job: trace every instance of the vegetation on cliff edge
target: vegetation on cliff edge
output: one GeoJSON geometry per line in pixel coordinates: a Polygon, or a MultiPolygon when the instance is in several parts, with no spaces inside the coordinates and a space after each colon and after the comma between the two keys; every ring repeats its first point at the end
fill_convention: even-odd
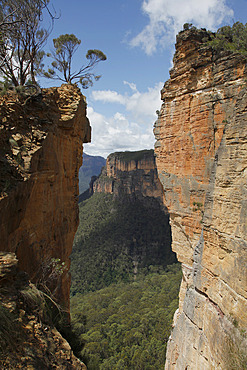
{"type": "MultiPolygon", "coordinates": [[[[206,29],[200,29],[205,31],[205,36],[203,40],[203,46],[210,46],[216,53],[227,50],[240,53],[240,54],[247,55],[247,22],[245,25],[238,21],[231,26],[227,25],[219,28],[216,33],[210,31],[206,31],[206,29]]],[[[196,32],[197,28],[190,23],[185,23],[181,32],[191,30],[196,32]]]]}

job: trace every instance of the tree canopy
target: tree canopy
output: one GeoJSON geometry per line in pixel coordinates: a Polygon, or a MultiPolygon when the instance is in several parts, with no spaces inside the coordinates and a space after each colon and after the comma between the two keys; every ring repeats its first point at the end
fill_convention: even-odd
{"type": "Polygon", "coordinates": [[[211,35],[211,40],[206,43],[212,47],[212,48],[218,51],[223,50],[228,50],[241,53],[242,54],[247,55],[247,22],[245,25],[240,22],[236,22],[231,26],[224,26],[218,29],[216,33],[211,35]]]}
{"type": "Polygon", "coordinates": [[[71,299],[71,307],[73,340],[77,339],[76,355],[83,359],[89,369],[126,369],[147,370],[164,368],[166,348],[167,342],[170,334],[173,315],[178,306],[178,295],[181,278],[181,267],[177,263],[159,272],[151,272],[146,276],[139,276],[135,282],[113,284],[106,288],[85,294],[78,294],[71,299]]]}
{"type": "Polygon", "coordinates": [[[0,8],[0,13],[2,24],[0,29],[1,37],[0,60],[1,58],[0,70],[1,74],[5,80],[11,81],[14,86],[25,85],[29,79],[34,84],[37,82],[35,76],[38,74],[44,54],[42,49],[47,40],[52,28],[53,21],[55,17],[48,8],[49,0],[2,0],[0,8]],[[51,21],[49,29],[42,27],[42,23],[44,18],[43,12],[46,10],[51,21]],[[11,23],[11,27],[7,26],[11,23]]]}
{"type": "Polygon", "coordinates": [[[86,58],[88,61],[88,63],[80,68],[76,71],[73,71],[72,66],[72,59],[79,46],[82,42],[73,34],[64,34],[53,40],[54,50],[47,54],[47,56],[52,58],[53,60],[50,66],[47,71],[44,71],[44,76],[48,77],[48,78],[60,80],[67,83],[75,83],[79,82],[82,86],[85,89],[93,85],[93,80],[98,80],[101,76],[92,73],[93,68],[101,61],[105,61],[107,59],[105,55],[102,51],[95,49],[87,51],[86,58]]]}
{"type": "Polygon", "coordinates": [[[171,239],[169,219],[156,199],[148,197],[136,198],[126,194],[122,197],[114,197],[113,194],[94,193],[91,198],[79,204],[79,211],[80,223],[75,236],[71,258],[71,270],[72,282],[71,291],[74,296],[78,292],[83,293],[96,290],[120,281],[132,281],[137,274],[142,270],[148,273],[150,265],[158,265],[162,268],[176,261],[175,255],[171,249],[171,239]]]}

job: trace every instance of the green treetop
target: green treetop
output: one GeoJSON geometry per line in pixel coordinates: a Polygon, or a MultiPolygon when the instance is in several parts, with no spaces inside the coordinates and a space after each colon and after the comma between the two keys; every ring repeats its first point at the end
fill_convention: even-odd
{"type": "Polygon", "coordinates": [[[87,51],[86,58],[89,62],[87,64],[82,66],[79,70],[75,71],[72,70],[72,59],[79,46],[82,42],[73,34],[64,34],[66,35],[61,35],[57,38],[53,39],[54,49],[52,52],[47,54],[47,56],[53,58],[51,65],[48,70],[43,72],[44,76],[49,78],[54,79],[60,80],[66,83],[81,83],[82,87],[86,89],[88,87],[93,85],[93,80],[97,80],[102,76],[95,75],[92,71],[95,66],[101,61],[103,61],[107,59],[105,55],[102,51],[96,49],[87,51]]]}
{"type": "Polygon", "coordinates": [[[218,29],[216,33],[212,37],[211,41],[208,42],[209,45],[213,47],[213,49],[220,51],[221,50],[230,50],[236,52],[238,52],[242,54],[247,55],[247,22],[245,25],[241,22],[237,22],[230,26],[224,26],[218,29]]]}
{"type": "Polygon", "coordinates": [[[0,72],[3,78],[15,86],[24,85],[30,80],[33,84],[37,83],[35,78],[42,66],[42,59],[44,55],[42,49],[52,29],[53,21],[55,17],[48,8],[49,0],[3,0],[0,4],[0,72]],[[49,29],[42,28],[43,16],[44,10],[48,13],[48,17],[52,20],[49,29]]]}

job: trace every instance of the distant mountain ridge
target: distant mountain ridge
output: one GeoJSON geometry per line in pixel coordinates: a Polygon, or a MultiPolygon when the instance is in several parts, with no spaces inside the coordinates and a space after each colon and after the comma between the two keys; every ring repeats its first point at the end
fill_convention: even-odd
{"type": "Polygon", "coordinates": [[[83,164],[80,168],[79,173],[79,194],[81,194],[89,188],[90,181],[92,176],[98,176],[100,173],[102,168],[105,164],[106,163],[106,159],[100,156],[92,156],[85,153],[83,153],[83,164]]]}

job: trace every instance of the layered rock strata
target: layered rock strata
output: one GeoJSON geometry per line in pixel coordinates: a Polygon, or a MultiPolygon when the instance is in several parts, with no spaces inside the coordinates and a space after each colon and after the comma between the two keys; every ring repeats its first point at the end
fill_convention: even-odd
{"type": "Polygon", "coordinates": [[[0,205],[0,250],[15,253],[19,262],[19,269],[28,273],[31,281],[49,289],[65,309],[69,308],[70,275],[69,277],[70,256],[74,237],[78,224],[78,172],[81,165],[82,151],[82,143],[90,141],[90,129],[89,122],[86,116],[86,106],[85,99],[78,88],[72,85],[63,85],[59,88],[43,89],[42,93],[37,96],[27,98],[20,95],[8,95],[0,99],[0,116],[1,120],[0,129],[0,188],[1,192],[0,205]]]}
{"type": "Polygon", "coordinates": [[[101,175],[96,178],[93,178],[90,185],[93,192],[102,192],[114,194],[118,196],[124,194],[147,197],[152,197],[157,199],[163,204],[163,189],[158,177],[154,154],[154,150],[141,150],[143,151],[131,152],[118,152],[110,154],[107,158],[105,167],[102,170],[101,175]]]}
{"type": "Polygon", "coordinates": [[[170,78],[165,84],[161,94],[163,102],[154,130],[156,138],[155,151],[159,177],[164,189],[165,203],[169,210],[172,233],[172,247],[183,267],[183,279],[181,284],[179,309],[174,318],[174,328],[168,344],[166,369],[224,369],[231,368],[231,360],[241,368],[246,350],[247,310],[247,243],[246,238],[247,216],[246,210],[247,192],[247,131],[246,127],[247,115],[247,104],[246,81],[247,77],[246,58],[239,54],[228,52],[216,53],[202,43],[209,36],[205,30],[189,30],[180,33],[177,38],[174,66],[170,73],[170,78]]]}

